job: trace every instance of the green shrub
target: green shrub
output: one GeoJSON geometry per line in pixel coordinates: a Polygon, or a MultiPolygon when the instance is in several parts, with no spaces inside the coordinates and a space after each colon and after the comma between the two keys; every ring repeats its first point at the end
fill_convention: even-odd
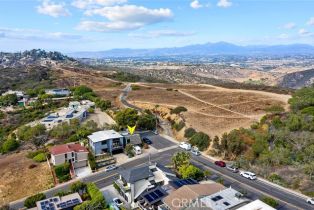
{"type": "Polygon", "coordinates": [[[202,132],[197,132],[199,133],[194,134],[189,141],[192,145],[196,145],[199,149],[199,150],[203,151],[207,149],[209,146],[211,141],[210,137],[206,134],[202,132]]]}
{"type": "Polygon", "coordinates": [[[187,110],[188,109],[182,106],[179,106],[175,108],[170,111],[170,114],[180,114],[182,112],[186,112],[187,110]]]}
{"type": "Polygon", "coordinates": [[[189,128],[185,130],[185,131],[184,137],[187,138],[191,138],[195,133],[196,135],[196,130],[193,128],[189,128]]]}
{"type": "Polygon", "coordinates": [[[303,114],[310,115],[314,116],[314,106],[310,106],[312,107],[308,107],[301,110],[302,115],[303,114]]]}
{"type": "Polygon", "coordinates": [[[275,208],[279,205],[278,201],[277,201],[271,197],[263,196],[265,197],[261,197],[263,198],[260,200],[272,207],[275,208]]]}
{"type": "Polygon", "coordinates": [[[2,148],[3,149],[1,149],[3,153],[5,153],[16,150],[19,146],[18,140],[17,142],[14,138],[10,138],[8,139],[3,143],[2,148]]]}
{"type": "Polygon", "coordinates": [[[68,163],[63,163],[65,164],[58,165],[54,167],[56,175],[60,183],[67,181],[71,179],[70,172],[70,164],[68,163]]]}
{"type": "Polygon", "coordinates": [[[204,176],[204,175],[203,171],[196,167],[196,166],[189,164],[191,165],[184,165],[179,168],[179,172],[182,178],[184,179],[191,178],[197,180],[201,180],[204,176]]]}
{"type": "Polygon", "coordinates": [[[283,107],[279,105],[274,105],[268,108],[266,108],[267,113],[268,112],[275,113],[280,113],[285,111],[284,107],[283,107]]]}
{"type": "Polygon", "coordinates": [[[89,152],[88,157],[89,164],[92,170],[96,170],[97,168],[97,166],[95,158],[93,154],[91,152],[90,154],[89,152]]]}
{"type": "Polygon", "coordinates": [[[33,151],[29,152],[28,153],[26,156],[26,157],[32,159],[36,156],[41,153],[45,153],[45,151],[40,149],[41,150],[39,150],[32,152],[33,151]]]}
{"type": "Polygon", "coordinates": [[[24,205],[25,207],[30,208],[36,207],[36,202],[42,200],[46,199],[46,195],[42,193],[40,193],[29,197],[25,200],[24,205]]]}
{"type": "Polygon", "coordinates": [[[36,162],[45,162],[46,160],[46,154],[44,153],[40,153],[34,157],[33,160],[36,162]]]}
{"type": "Polygon", "coordinates": [[[182,128],[183,130],[183,128],[185,125],[186,124],[182,121],[178,122],[180,123],[175,123],[172,125],[173,129],[177,130],[175,131],[180,131],[182,128]]]}
{"type": "Polygon", "coordinates": [[[141,87],[137,85],[133,85],[131,86],[133,91],[140,90],[141,88],[141,87]]]}

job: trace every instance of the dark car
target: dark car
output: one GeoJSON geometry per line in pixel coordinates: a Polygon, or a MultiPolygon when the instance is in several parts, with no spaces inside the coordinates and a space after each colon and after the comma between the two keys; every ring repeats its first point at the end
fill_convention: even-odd
{"type": "Polygon", "coordinates": [[[145,136],[142,140],[143,142],[149,145],[152,144],[152,141],[146,137],[145,136]]]}
{"type": "Polygon", "coordinates": [[[215,161],[215,165],[222,167],[225,167],[226,165],[227,164],[223,161],[215,161]]]}

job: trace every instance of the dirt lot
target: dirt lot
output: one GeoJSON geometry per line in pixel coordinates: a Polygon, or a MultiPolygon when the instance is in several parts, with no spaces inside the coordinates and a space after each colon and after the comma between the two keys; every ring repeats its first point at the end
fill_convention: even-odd
{"type": "Polygon", "coordinates": [[[192,127],[198,130],[206,133],[213,137],[215,135],[219,136],[226,132],[242,127],[249,127],[253,122],[258,120],[266,113],[265,109],[273,105],[281,105],[285,107],[290,96],[257,91],[241,90],[227,89],[218,87],[203,85],[190,85],[146,84],[137,84],[144,86],[140,88],[141,89],[130,92],[128,98],[129,102],[144,108],[150,107],[153,108],[157,105],[168,108],[173,108],[177,106],[184,106],[189,110],[181,115],[182,118],[188,127],[192,127]]]}
{"type": "Polygon", "coordinates": [[[0,156],[0,206],[12,201],[31,195],[49,188],[49,187],[53,185],[53,179],[48,166],[46,162],[42,163],[36,163],[30,159],[26,158],[26,152],[19,152],[21,153],[9,154],[11,155],[0,156]],[[37,165],[35,168],[29,169],[29,165],[35,164],[37,165]]]}

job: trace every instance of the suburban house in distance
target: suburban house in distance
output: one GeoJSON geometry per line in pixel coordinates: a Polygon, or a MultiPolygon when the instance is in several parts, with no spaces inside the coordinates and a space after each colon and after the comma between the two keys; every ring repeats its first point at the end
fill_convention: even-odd
{"type": "Polygon", "coordinates": [[[48,210],[46,209],[53,210],[51,209],[58,210],[68,210],[72,209],[83,202],[79,194],[78,193],[74,193],[61,197],[57,196],[47,199],[39,201],[36,202],[36,207],[29,209],[30,210],[48,210]]]}
{"type": "Polygon", "coordinates": [[[51,154],[51,160],[50,160],[53,165],[58,165],[63,164],[67,162],[71,163],[74,169],[88,166],[88,150],[83,146],[79,144],[71,143],[73,144],[68,144],[58,145],[51,147],[49,150],[51,154]]]}
{"type": "Polygon", "coordinates": [[[147,193],[154,193],[155,190],[160,196],[158,197],[161,198],[167,195],[163,189],[161,189],[161,186],[166,185],[172,180],[177,179],[175,173],[169,169],[159,164],[153,163],[155,164],[148,164],[144,166],[127,170],[121,171],[119,179],[115,181],[115,185],[120,189],[119,192],[129,204],[133,207],[137,207],[138,205],[137,201],[143,200],[143,196],[148,197],[147,193]]]}
{"type": "Polygon", "coordinates": [[[51,95],[58,97],[62,97],[69,96],[71,93],[71,91],[67,89],[52,89],[48,90],[45,90],[46,94],[51,95]]]}
{"type": "Polygon", "coordinates": [[[94,102],[88,101],[84,100],[86,101],[79,102],[75,101],[74,102],[70,102],[68,107],[60,110],[57,112],[49,115],[40,122],[42,124],[48,129],[52,129],[55,126],[61,123],[66,122],[70,123],[69,122],[74,119],[78,119],[81,122],[87,118],[88,114],[88,109],[95,106],[94,102]]]}

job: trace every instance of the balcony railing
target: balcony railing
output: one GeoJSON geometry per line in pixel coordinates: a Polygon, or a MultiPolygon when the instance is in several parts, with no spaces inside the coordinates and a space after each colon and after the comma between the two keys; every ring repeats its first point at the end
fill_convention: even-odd
{"type": "Polygon", "coordinates": [[[119,179],[115,181],[115,182],[123,192],[127,192],[131,190],[131,188],[127,185],[126,185],[122,182],[123,181],[119,179]]]}

